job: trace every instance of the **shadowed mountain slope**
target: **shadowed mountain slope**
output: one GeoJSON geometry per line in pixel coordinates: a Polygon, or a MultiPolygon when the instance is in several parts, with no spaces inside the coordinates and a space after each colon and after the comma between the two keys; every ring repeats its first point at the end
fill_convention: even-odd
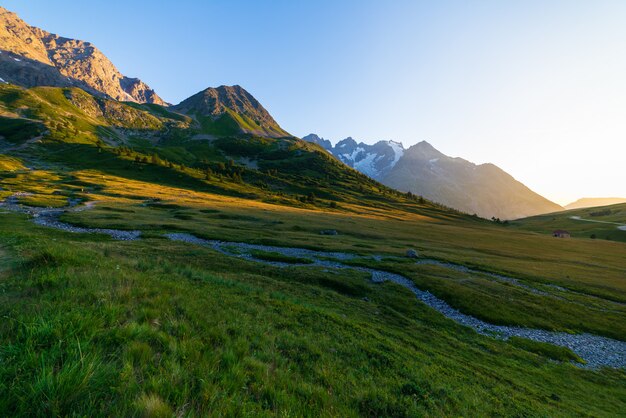
{"type": "Polygon", "coordinates": [[[437,150],[428,143],[424,141],[409,148],[391,172],[382,180],[384,184],[402,191],[409,191],[469,213],[474,213],[487,218],[495,217],[505,219],[512,219],[562,210],[560,206],[535,193],[523,184],[498,167],[492,164],[477,165],[463,159],[449,157],[437,150]]]}

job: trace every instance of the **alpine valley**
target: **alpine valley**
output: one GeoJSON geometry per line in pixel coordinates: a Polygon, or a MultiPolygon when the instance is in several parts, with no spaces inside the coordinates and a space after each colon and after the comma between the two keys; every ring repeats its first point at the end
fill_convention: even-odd
{"type": "Polygon", "coordinates": [[[313,135],[301,140],[287,132],[251,93],[238,85],[207,88],[172,106],[141,80],[125,76],[92,44],[55,35],[28,25],[12,12],[0,9],[0,416],[181,417],[229,416],[340,417],[503,416],[622,416],[626,408],[626,223],[624,205],[554,213],[504,222],[500,220],[560,210],[493,165],[479,165],[445,156],[424,141],[404,150],[401,144],[383,141],[369,147],[348,138],[335,146],[313,135]],[[556,228],[571,228],[568,238],[554,238],[556,228]]]}

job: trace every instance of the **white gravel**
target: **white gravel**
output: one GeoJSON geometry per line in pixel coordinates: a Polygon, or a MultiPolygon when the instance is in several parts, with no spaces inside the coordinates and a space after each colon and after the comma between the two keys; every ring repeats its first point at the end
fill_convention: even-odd
{"type": "Polygon", "coordinates": [[[138,231],[127,231],[111,229],[91,228],[87,228],[75,226],[62,222],[58,220],[58,215],[54,215],[49,213],[34,217],[33,222],[38,225],[49,227],[73,233],[86,233],[105,234],[111,236],[114,240],[127,241],[136,240],[140,238],[142,232],[138,231]]]}
{"type": "Polygon", "coordinates": [[[621,223],[605,221],[597,220],[586,219],[579,216],[570,216],[570,219],[575,220],[586,222],[598,223],[605,224],[614,225],[618,225],[617,228],[619,230],[626,231],[626,225],[621,223]]]}

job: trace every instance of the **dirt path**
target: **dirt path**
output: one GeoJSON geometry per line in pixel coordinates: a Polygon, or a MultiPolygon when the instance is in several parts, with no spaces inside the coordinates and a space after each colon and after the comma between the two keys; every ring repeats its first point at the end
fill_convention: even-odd
{"type": "Polygon", "coordinates": [[[581,216],[571,216],[570,219],[579,221],[597,223],[614,225],[618,225],[617,229],[624,231],[626,231],[626,224],[623,224],[614,222],[595,220],[586,219],[579,217],[581,216]]]}

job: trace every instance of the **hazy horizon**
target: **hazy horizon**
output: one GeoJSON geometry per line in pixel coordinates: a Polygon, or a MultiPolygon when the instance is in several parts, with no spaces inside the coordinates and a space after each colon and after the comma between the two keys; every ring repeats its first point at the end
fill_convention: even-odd
{"type": "Polygon", "coordinates": [[[425,139],[445,154],[478,163],[491,162],[548,199],[564,205],[583,197],[625,197],[626,189],[623,161],[626,151],[626,79],[626,59],[620,52],[626,41],[626,3],[615,1],[584,2],[566,1],[503,3],[492,1],[399,2],[347,1],[338,4],[328,1],[298,3],[279,1],[265,4],[249,1],[214,2],[184,1],[159,5],[146,1],[82,4],[78,7],[68,0],[54,2],[7,0],[2,6],[19,14],[27,23],[61,35],[89,41],[102,50],[125,75],[142,78],[166,100],[175,103],[209,86],[238,83],[252,93],[287,131],[300,137],[312,132],[335,141],[351,136],[370,144],[382,139],[400,141],[407,147],[425,139]]]}

